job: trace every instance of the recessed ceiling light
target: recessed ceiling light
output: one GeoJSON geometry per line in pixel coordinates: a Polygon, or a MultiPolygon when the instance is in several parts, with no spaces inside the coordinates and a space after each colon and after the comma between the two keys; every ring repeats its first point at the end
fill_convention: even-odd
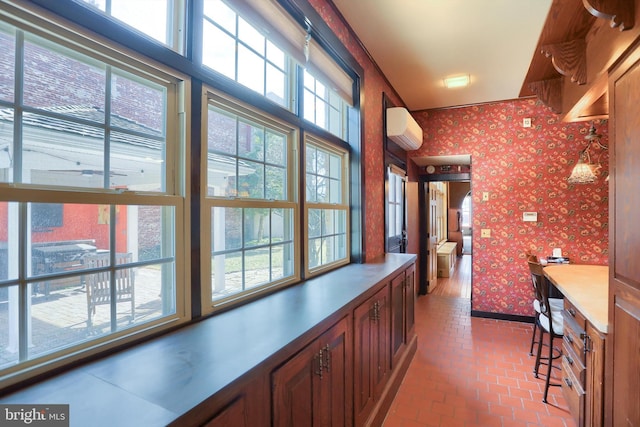
{"type": "Polygon", "coordinates": [[[449,89],[464,87],[468,86],[470,82],[470,77],[467,73],[463,75],[453,76],[444,79],[444,86],[449,89]]]}

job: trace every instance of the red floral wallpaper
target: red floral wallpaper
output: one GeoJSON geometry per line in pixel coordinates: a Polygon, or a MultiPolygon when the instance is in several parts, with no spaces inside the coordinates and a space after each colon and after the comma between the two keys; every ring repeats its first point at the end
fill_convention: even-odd
{"type": "MultiPolygon", "coordinates": [[[[418,112],[413,115],[425,131],[425,141],[422,147],[408,156],[472,154],[473,260],[473,281],[472,310],[529,316],[533,314],[531,309],[532,289],[524,252],[529,249],[541,256],[551,255],[552,249],[557,247],[574,262],[585,264],[608,264],[608,182],[604,181],[608,168],[608,151],[592,149],[592,161],[601,160],[601,176],[594,184],[570,185],[566,180],[586,143],[584,136],[588,133],[589,123],[564,123],[544,105],[532,98],[461,108],[418,112]],[[537,222],[522,222],[522,212],[538,212],[537,222]],[[522,128],[522,120],[525,116],[532,119],[532,128],[522,128]],[[491,238],[480,238],[481,228],[491,229],[491,238]],[[482,192],[489,192],[489,201],[482,202],[482,192]]],[[[603,135],[602,142],[607,145],[607,124],[596,121],[596,130],[603,135]]]]}
{"type": "MultiPolygon", "coordinates": [[[[418,112],[413,114],[425,131],[425,142],[419,151],[409,153],[410,157],[432,155],[471,154],[474,221],[473,295],[472,310],[530,316],[532,291],[524,256],[525,250],[530,249],[542,256],[550,254],[552,248],[558,247],[576,263],[608,264],[608,184],[602,180],[590,185],[569,185],[566,180],[585,143],[584,137],[588,130],[588,123],[563,123],[547,107],[532,99],[461,108],[418,112]],[[524,223],[521,216],[524,211],[538,212],[538,223],[524,223]],[[480,228],[491,228],[492,238],[480,239],[480,228]],[[521,125],[523,117],[532,117],[533,127],[524,129],[521,125]],[[486,191],[491,195],[488,202],[481,202],[481,194],[486,191]]],[[[384,230],[384,176],[382,94],[386,93],[398,106],[404,104],[328,0],[308,0],[364,69],[362,103],[365,191],[365,230],[384,230]]],[[[366,262],[384,254],[384,233],[365,233],[366,262]]],[[[606,143],[607,124],[597,123],[598,132],[603,134],[606,143]]],[[[608,157],[606,151],[601,159],[603,171],[607,170],[608,157]]]]}

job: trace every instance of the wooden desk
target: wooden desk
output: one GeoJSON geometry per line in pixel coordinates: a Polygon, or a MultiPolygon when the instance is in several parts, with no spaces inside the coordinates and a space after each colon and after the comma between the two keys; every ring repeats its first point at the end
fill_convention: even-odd
{"type": "Polygon", "coordinates": [[[569,264],[561,264],[559,265],[549,265],[544,268],[545,275],[562,293],[586,318],[599,331],[606,334],[608,321],[608,282],[609,270],[608,266],[569,264]]]}
{"type": "Polygon", "coordinates": [[[605,344],[608,321],[608,289],[609,271],[607,266],[583,265],[551,265],[544,268],[544,274],[558,289],[565,297],[563,314],[564,326],[562,353],[562,392],[578,426],[595,426],[600,427],[604,425],[604,382],[605,344]]]}

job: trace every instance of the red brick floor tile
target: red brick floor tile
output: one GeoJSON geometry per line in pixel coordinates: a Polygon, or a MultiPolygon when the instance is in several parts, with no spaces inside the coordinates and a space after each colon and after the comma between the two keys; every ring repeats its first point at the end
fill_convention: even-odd
{"type": "MultiPolygon", "coordinates": [[[[416,305],[416,331],[418,335],[418,349],[384,423],[384,427],[459,427],[523,427],[546,426],[576,427],[559,387],[549,388],[548,404],[542,403],[545,367],[541,367],[540,379],[533,376],[534,357],[528,355],[531,336],[531,324],[470,317],[471,306],[468,299],[430,295],[418,297],[416,305]]],[[[559,378],[558,373],[554,368],[551,380],[559,378]]],[[[561,340],[553,344],[560,346],[561,340]]]]}

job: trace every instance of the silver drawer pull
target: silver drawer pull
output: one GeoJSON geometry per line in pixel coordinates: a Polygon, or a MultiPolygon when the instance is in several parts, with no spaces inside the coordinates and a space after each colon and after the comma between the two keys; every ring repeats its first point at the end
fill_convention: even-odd
{"type": "Polygon", "coordinates": [[[564,355],[566,356],[565,357],[566,359],[569,364],[569,365],[573,365],[574,363],[573,359],[569,356],[564,355]]]}
{"type": "Polygon", "coordinates": [[[572,381],[568,378],[564,378],[564,381],[568,387],[572,388],[572,381]]]}
{"type": "Polygon", "coordinates": [[[574,309],[573,308],[569,308],[568,311],[571,316],[575,317],[576,313],[574,309]]]}
{"type": "Polygon", "coordinates": [[[573,344],[573,339],[571,335],[565,335],[565,336],[567,340],[570,344],[573,344]]]}

